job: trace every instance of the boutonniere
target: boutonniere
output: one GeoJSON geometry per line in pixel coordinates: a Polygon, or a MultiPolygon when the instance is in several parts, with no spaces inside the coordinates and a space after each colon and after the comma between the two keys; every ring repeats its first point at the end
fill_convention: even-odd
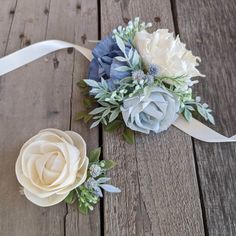
{"type": "Polygon", "coordinates": [[[64,200],[68,204],[76,203],[81,213],[86,213],[93,209],[103,195],[102,190],[109,192],[120,192],[120,189],[107,183],[111,180],[106,175],[107,171],[114,167],[115,163],[110,160],[99,160],[102,149],[98,148],[92,151],[87,156],[86,145],[84,139],[79,134],[72,131],[63,131],[56,129],[46,129],[41,131],[36,135],[27,141],[23,146],[17,159],[15,168],[18,181],[23,187],[22,191],[28,200],[41,207],[46,207],[54,205],[64,200]]]}

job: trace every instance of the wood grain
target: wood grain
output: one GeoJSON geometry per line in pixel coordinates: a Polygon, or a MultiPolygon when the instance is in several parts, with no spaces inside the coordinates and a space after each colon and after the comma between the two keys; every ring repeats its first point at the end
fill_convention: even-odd
{"type": "MultiPolygon", "coordinates": [[[[176,0],[177,19],[181,37],[187,44],[188,48],[192,49],[194,53],[202,58],[202,63],[200,68],[202,73],[206,74],[206,79],[202,79],[201,83],[197,86],[196,90],[213,109],[216,119],[216,126],[212,128],[226,135],[231,136],[236,133],[236,113],[235,109],[236,99],[236,81],[235,79],[236,69],[235,65],[236,61],[236,42],[235,38],[236,34],[236,2],[232,1],[184,0],[176,0]]],[[[200,181],[206,220],[209,235],[214,236],[223,236],[236,235],[236,161],[235,157],[236,149],[236,144],[210,144],[194,141],[196,153],[200,181]]]]}
{"type": "MultiPolygon", "coordinates": [[[[174,128],[170,128],[167,132],[157,135],[152,134],[148,136],[140,134],[136,134],[136,144],[131,146],[123,142],[117,134],[110,134],[104,133],[104,139],[103,143],[104,147],[103,153],[105,159],[115,159],[118,165],[111,174],[114,183],[122,188],[122,193],[118,195],[105,195],[104,209],[105,235],[196,235],[204,235],[199,197],[191,138],[174,128]]],[[[115,1],[105,0],[101,2],[101,31],[103,36],[107,34],[116,26],[127,21],[133,17],[138,16],[147,21],[155,22],[155,26],[168,28],[173,30],[173,26],[170,2],[157,0],[142,2],[144,1],[115,1]]]]}
{"type": "MultiPolygon", "coordinates": [[[[64,231],[64,224],[63,219],[66,209],[64,203],[50,208],[40,208],[32,204],[23,196],[19,194],[19,185],[16,180],[14,168],[15,162],[21,146],[25,141],[41,129],[49,126],[67,129],[69,122],[69,105],[70,97],[66,96],[70,93],[71,85],[71,81],[65,82],[63,78],[63,72],[59,78],[54,77],[55,70],[51,56],[47,61],[41,60],[9,74],[1,78],[0,105],[0,131],[1,135],[0,148],[1,169],[0,174],[1,181],[0,182],[1,195],[0,202],[0,227],[2,235],[62,235],[64,231]]],[[[44,15],[44,10],[49,4],[49,0],[37,1],[33,1],[18,1],[7,44],[6,52],[7,54],[31,43],[45,39],[48,15],[44,15]]],[[[9,12],[3,12],[5,15],[9,12]]]]}
{"type": "MultiPolygon", "coordinates": [[[[89,129],[89,124],[85,124],[82,122],[75,121],[74,118],[76,113],[84,110],[83,100],[83,96],[81,93],[81,91],[76,84],[81,80],[87,78],[87,74],[89,62],[79,54],[75,53],[74,57],[73,80],[73,90],[71,108],[71,129],[80,133],[84,138],[87,143],[87,149],[91,150],[99,146],[99,137],[97,128],[93,129],[89,129]]],[[[91,0],[89,1],[81,1],[78,6],[78,2],[76,6],[77,9],[76,14],[72,17],[75,25],[74,40],[73,40],[76,44],[81,45],[87,48],[92,48],[96,45],[93,43],[89,43],[88,40],[91,39],[96,40],[98,36],[98,27],[97,20],[98,16],[97,5],[97,0],[91,0]]],[[[68,213],[66,217],[66,235],[68,236],[72,235],[81,236],[93,236],[100,235],[101,231],[100,220],[100,205],[98,204],[94,211],[89,214],[90,215],[85,216],[81,214],[78,214],[78,210],[76,205],[68,206],[68,213]]]]}

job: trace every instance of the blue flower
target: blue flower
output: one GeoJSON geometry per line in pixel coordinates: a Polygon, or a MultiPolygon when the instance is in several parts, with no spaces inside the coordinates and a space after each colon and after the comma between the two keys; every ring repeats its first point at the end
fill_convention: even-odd
{"type": "MultiPolygon", "coordinates": [[[[127,62],[121,62],[115,59],[115,57],[120,56],[124,56],[122,51],[119,48],[114,39],[110,36],[108,36],[99,42],[93,50],[92,52],[94,57],[90,64],[89,68],[89,72],[88,76],[90,80],[100,81],[101,77],[108,81],[107,82],[110,90],[114,90],[116,89],[118,85],[120,80],[131,75],[131,71],[118,71],[115,69],[121,66],[127,66],[127,62]]],[[[128,51],[130,49],[130,45],[126,45],[126,50],[128,51]]]]}
{"type": "Polygon", "coordinates": [[[157,76],[159,72],[159,70],[158,66],[154,64],[150,64],[148,67],[148,74],[153,76],[157,76]]]}

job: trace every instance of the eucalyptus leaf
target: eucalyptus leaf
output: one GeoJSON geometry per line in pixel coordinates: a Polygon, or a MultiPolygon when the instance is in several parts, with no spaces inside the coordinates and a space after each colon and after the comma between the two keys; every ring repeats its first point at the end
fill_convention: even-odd
{"type": "Polygon", "coordinates": [[[67,196],[64,200],[67,204],[71,204],[75,202],[74,201],[76,200],[76,195],[74,190],[72,190],[67,196]]]}
{"type": "Polygon", "coordinates": [[[190,121],[192,118],[192,113],[187,109],[185,109],[184,112],[184,116],[187,121],[190,121]]]}
{"type": "Polygon", "coordinates": [[[108,108],[104,107],[99,107],[97,108],[96,108],[89,113],[91,115],[99,114],[99,113],[103,112],[108,108]]]}
{"type": "Polygon", "coordinates": [[[123,133],[123,137],[126,142],[130,144],[134,144],[135,141],[134,136],[134,131],[133,131],[130,129],[126,127],[123,133]]]}
{"type": "Polygon", "coordinates": [[[131,70],[131,68],[127,66],[119,66],[121,67],[117,67],[115,70],[123,72],[126,71],[131,70]]]}
{"type": "Polygon", "coordinates": [[[131,59],[133,55],[133,49],[131,47],[128,54],[128,60],[132,60],[131,59]]]}
{"type": "Polygon", "coordinates": [[[105,177],[100,177],[102,178],[97,179],[97,183],[100,184],[106,183],[107,182],[111,180],[111,178],[105,177]]]}
{"type": "Polygon", "coordinates": [[[88,154],[89,162],[92,163],[99,161],[99,158],[101,154],[101,148],[97,148],[93,150],[88,154]]]}
{"type": "Polygon", "coordinates": [[[134,52],[134,54],[132,60],[132,64],[134,67],[138,65],[140,60],[140,57],[136,49],[134,52]]]}
{"type": "Polygon", "coordinates": [[[114,121],[110,123],[106,126],[105,127],[105,131],[110,132],[112,132],[118,129],[122,126],[123,122],[120,120],[114,120],[114,121]]]}
{"type": "Polygon", "coordinates": [[[105,191],[113,193],[119,193],[122,191],[120,189],[112,185],[106,184],[100,184],[100,187],[104,189],[105,191]]]}
{"type": "Polygon", "coordinates": [[[91,87],[95,87],[99,88],[99,84],[94,80],[91,80],[87,79],[83,81],[85,82],[85,83],[91,87]]]}
{"type": "Polygon", "coordinates": [[[98,125],[100,122],[100,120],[96,120],[98,121],[93,122],[91,126],[90,125],[90,129],[94,128],[94,127],[98,126],[98,125]]]}
{"type": "Polygon", "coordinates": [[[120,113],[120,109],[116,108],[118,109],[116,109],[113,111],[112,112],[109,118],[109,123],[113,121],[117,118],[120,113]]]}
{"type": "Polygon", "coordinates": [[[117,163],[111,160],[104,160],[101,162],[105,165],[103,167],[105,170],[109,170],[113,168],[116,164],[117,163]]]}
{"type": "Polygon", "coordinates": [[[125,54],[125,45],[123,41],[120,37],[116,35],[115,38],[116,38],[116,42],[121,51],[125,54]]]}
{"type": "Polygon", "coordinates": [[[208,120],[214,125],[215,125],[215,121],[213,116],[212,115],[208,113],[208,120]]]}
{"type": "Polygon", "coordinates": [[[125,58],[120,56],[116,56],[118,57],[115,57],[115,59],[121,62],[126,62],[128,59],[125,58]]]}

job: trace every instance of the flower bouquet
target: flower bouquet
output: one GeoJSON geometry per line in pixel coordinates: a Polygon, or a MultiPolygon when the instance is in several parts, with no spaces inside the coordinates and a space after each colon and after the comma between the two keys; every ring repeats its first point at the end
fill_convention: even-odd
{"type": "Polygon", "coordinates": [[[84,104],[87,104],[87,109],[77,114],[77,119],[84,119],[86,122],[93,118],[92,128],[101,123],[105,126],[105,131],[113,131],[123,126],[124,131],[123,136],[128,143],[134,143],[133,130],[147,134],[151,131],[158,133],[167,129],[182,114],[187,121],[190,121],[194,112],[198,113],[207,120],[214,124],[214,119],[208,106],[206,103],[201,104],[198,96],[194,98],[192,94],[192,86],[199,81],[191,79],[194,77],[203,76],[196,68],[199,64],[201,58],[193,56],[192,52],[186,49],[185,44],[181,43],[178,35],[175,39],[173,33],[169,33],[167,29],[159,29],[153,33],[149,33],[145,30],[153,25],[150,23],[140,22],[139,18],[135,18],[134,21],[130,21],[126,27],[120,26],[116,29],[108,36],[101,40],[92,51],[93,57],[89,67],[88,78],[78,84],[88,92],[84,104]],[[98,104],[98,107],[91,110],[92,104],[98,104]]]}

